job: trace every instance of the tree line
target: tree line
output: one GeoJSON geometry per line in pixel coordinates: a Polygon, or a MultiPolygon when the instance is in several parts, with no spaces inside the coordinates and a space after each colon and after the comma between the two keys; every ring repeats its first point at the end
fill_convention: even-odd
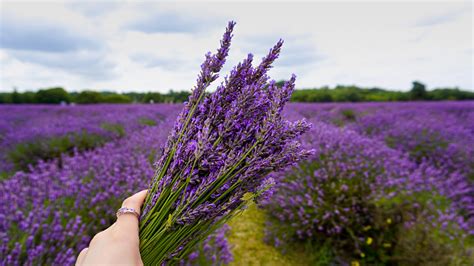
{"type": "Polygon", "coordinates": [[[474,92],[461,90],[458,88],[438,88],[431,90],[427,90],[426,86],[422,83],[414,80],[411,90],[407,92],[386,90],[379,88],[362,88],[355,86],[345,86],[339,85],[333,88],[326,87],[314,89],[309,89],[295,90],[292,96],[292,101],[299,102],[373,102],[396,101],[428,100],[432,101],[449,100],[474,100],[474,92]]]}
{"type": "MultiPolygon", "coordinates": [[[[307,89],[298,89],[293,93],[291,101],[295,102],[368,102],[426,100],[431,100],[435,101],[444,100],[474,100],[474,92],[462,90],[458,88],[437,88],[429,91],[424,84],[417,81],[413,81],[411,90],[406,92],[385,90],[380,88],[363,88],[355,86],[345,86],[339,85],[333,88],[326,87],[307,89]]],[[[9,104],[19,104],[23,103],[32,104],[36,103],[43,104],[75,103],[82,104],[111,103],[176,103],[186,101],[189,95],[188,91],[174,91],[172,90],[167,93],[149,92],[144,93],[134,92],[126,93],[104,92],[100,92],[89,90],[85,90],[81,92],[68,92],[63,88],[58,87],[54,88],[41,89],[36,92],[25,92],[21,93],[16,91],[4,93],[0,93],[0,103],[9,104]]],[[[281,87],[285,81],[281,81],[276,84],[281,87]]]]}
{"type": "Polygon", "coordinates": [[[41,89],[36,92],[30,92],[30,91],[21,93],[16,91],[4,93],[0,93],[0,104],[50,104],[69,103],[86,104],[109,103],[174,103],[186,101],[190,93],[185,91],[180,91],[176,92],[171,90],[167,93],[150,92],[144,93],[131,92],[129,93],[118,93],[105,91],[101,92],[87,90],[80,92],[67,92],[64,88],[58,87],[53,88],[41,89]]]}

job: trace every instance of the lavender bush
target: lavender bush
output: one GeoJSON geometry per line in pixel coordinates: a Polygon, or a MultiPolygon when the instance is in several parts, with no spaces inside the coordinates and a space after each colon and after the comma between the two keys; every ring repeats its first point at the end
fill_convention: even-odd
{"type": "Polygon", "coordinates": [[[40,162],[28,172],[19,172],[0,183],[0,265],[73,265],[79,251],[87,246],[92,236],[114,222],[115,211],[124,198],[143,188],[143,181],[153,174],[152,163],[161,143],[166,139],[166,129],[175,116],[171,114],[169,118],[155,127],[148,127],[132,133],[127,137],[110,142],[96,149],[71,155],[63,155],[61,167],[56,161],[40,162]]]}
{"type": "Polygon", "coordinates": [[[318,249],[326,248],[332,260],[342,264],[357,261],[372,264],[388,263],[419,264],[426,261],[447,263],[462,259],[465,242],[473,227],[472,221],[466,221],[463,216],[465,210],[473,205],[472,188],[456,175],[450,175],[426,165],[421,167],[410,161],[407,155],[388,148],[381,142],[363,137],[352,131],[334,127],[324,123],[315,122],[315,126],[306,136],[306,145],[315,149],[315,156],[289,171],[276,176],[275,193],[261,203],[269,215],[268,228],[268,240],[276,246],[298,241],[314,243],[318,249]]]}
{"type": "Polygon", "coordinates": [[[282,169],[307,156],[309,152],[301,148],[296,138],[308,129],[309,125],[303,121],[292,123],[282,119],[281,113],[294,88],[294,76],[280,88],[266,74],[272,63],[278,57],[283,41],[279,41],[257,67],[252,66],[252,54],[236,66],[222,84],[212,94],[205,94],[205,89],[216,80],[228,54],[234,23],[230,22],[221,42],[221,46],[215,54],[207,53],[195,86],[189,99],[178,118],[166,144],[163,155],[156,165],[156,172],[145,203],[140,224],[140,248],[142,259],[145,264],[156,265],[169,261],[179,260],[191,252],[193,247],[245,206],[250,199],[262,191],[265,177],[269,172],[282,169]]]}
{"type": "Polygon", "coordinates": [[[391,147],[409,153],[411,159],[418,163],[427,162],[439,168],[452,172],[457,172],[463,174],[468,178],[474,180],[474,135],[472,129],[472,121],[469,121],[469,114],[474,113],[471,102],[462,105],[446,104],[445,105],[433,104],[422,107],[424,105],[396,105],[400,108],[379,109],[369,115],[362,116],[353,127],[356,131],[384,141],[391,147]]]}
{"type": "MultiPolygon", "coordinates": [[[[76,153],[71,156],[63,155],[61,168],[55,161],[46,162],[42,161],[29,172],[18,172],[7,180],[0,182],[0,257],[0,265],[73,265],[79,251],[87,246],[92,236],[113,223],[115,211],[123,198],[143,188],[143,181],[153,174],[153,163],[161,145],[166,139],[166,134],[179,111],[178,106],[160,106],[155,107],[157,112],[166,111],[169,115],[156,125],[131,132],[128,137],[110,142],[99,148],[81,153],[76,153]]],[[[228,229],[223,228],[202,245],[203,252],[197,251],[193,254],[206,263],[229,262],[232,258],[224,235],[228,229]],[[201,257],[209,255],[208,261],[201,257]],[[216,256],[216,261],[212,262],[212,256],[216,256]]],[[[195,265],[193,258],[189,257],[185,263],[195,265]]]]}
{"type": "MultiPolygon", "coordinates": [[[[102,105],[98,106],[77,106],[70,108],[54,106],[22,106],[26,111],[17,106],[1,106],[3,117],[15,114],[15,119],[27,121],[36,128],[44,128],[44,132],[49,132],[46,121],[49,114],[54,122],[58,112],[71,113],[70,120],[76,115],[83,125],[95,124],[94,112],[103,117],[108,115],[131,117],[121,122],[126,130],[126,137],[114,140],[92,150],[61,155],[61,165],[55,161],[40,162],[25,172],[18,172],[6,180],[0,180],[0,265],[71,265],[82,248],[86,247],[91,237],[114,221],[114,212],[124,198],[143,188],[144,181],[154,174],[152,164],[160,154],[160,147],[164,142],[182,106],[176,105],[102,105]],[[146,115],[156,119],[156,126],[139,126],[138,119],[146,115]],[[43,123],[35,122],[33,114],[36,110],[43,123]],[[90,124],[86,117],[92,118],[90,124]]],[[[399,220],[392,219],[390,223],[404,232],[397,236],[405,236],[396,241],[396,248],[388,249],[378,243],[380,234],[375,231],[368,230],[365,236],[371,237],[373,242],[369,245],[361,238],[359,245],[365,244],[363,251],[366,257],[374,257],[370,248],[377,246],[376,250],[392,250],[413,258],[421,258],[422,251],[429,247],[434,251],[430,254],[452,254],[452,249],[463,250],[454,244],[446,250],[449,239],[445,232],[456,233],[456,228],[463,224],[473,235],[472,219],[468,219],[468,213],[473,213],[472,186],[466,185],[465,175],[434,167],[427,161],[418,166],[399,150],[399,159],[391,150],[396,160],[389,159],[383,164],[403,172],[407,166],[411,182],[404,182],[403,191],[414,191],[409,194],[395,194],[390,200],[378,199],[368,192],[368,199],[375,198],[369,206],[374,210],[379,210],[370,216],[375,225],[380,224],[390,229],[382,218],[413,212],[414,202],[420,204],[417,210],[424,210],[425,214],[407,219],[410,230],[404,229],[399,220]],[[402,197],[409,203],[403,205],[397,203],[402,197]],[[419,245],[425,236],[425,247],[419,245]],[[438,235],[440,239],[429,239],[434,235],[438,235]],[[432,214],[438,208],[440,213],[432,214]],[[432,230],[427,232],[423,228],[432,230]]],[[[351,156],[358,158],[367,151],[385,159],[384,155],[388,150],[378,133],[360,135],[348,132],[348,128],[359,125],[366,115],[376,122],[376,113],[382,117],[379,121],[386,121],[385,113],[399,113],[401,109],[410,110],[411,114],[404,117],[407,121],[428,112],[438,116],[444,116],[474,133],[474,109],[471,102],[453,102],[449,103],[435,103],[290,104],[284,111],[286,117],[291,120],[305,117],[314,120],[317,124],[304,137],[305,144],[321,153],[318,143],[334,143],[325,148],[325,153],[338,152],[340,146],[352,147],[351,156]],[[341,118],[341,110],[353,109],[356,121],[345,121],[340,129],[317,122],[322,120],[330,123],[341,118]],[[417,112],[426,108],[427,112],[417,112]],[[342,145],[332,145],[339,141],[342,145]]],[[[293,229],[302,224],[300,218],[294,218],[295,226],[273,220],[271,225],[280,225],[282,230],[298,233],[293,229]]],[[[216,264],[222,263],[219,259],[227,258],[228,250],[216,248],[225,244],[210,248],[212,254],[216,254],[216,264]]],[[[198,259],[188,263],[202,263],[201,258],[208,257],[212,260],[212,255],[204,255],[193,251],[188,258],[198,259]]],[[[20,137],[33,129],[23,125],[15,128],[20,137]]],[[[13,128],[12,120],[0,119],[0,124],[8,124],[3,128],[13,128]]],[[[360,199],[358,194],[345,194],[347,199],[360,199]]],[[[376,159],[378,166],[385,160],[375,158],[362,161],[369,163],[376,159]]],[[[300,189],[306,193],[313,193],[310,186],[304,186],[300,189]]],[[[70,125],[67,119],[61,119],[63,126],[70,125]]],[[[326,247],[310,254],[320,253],[329,248],[326,247]]],[[[334,236],[323,237],[318,233],[319,239],[330,239],[334,236]]],[[[105,118],[99,121],[117,121],[112,118],[105,118]]],[[[216,239],[207,243],[225,243],[216,239]]],[[[286,207],[296,214],[296,207],[286,207]]],[[[359,261],[361,255],[350,253],[359,261]]],[[[338,176],[343,181],[345,171],[338,176]]],[[[305,180],[313,173],[309,173],[301,180],[305,180]]],[[[384,128],[382,123],[372,123],[384,128]]],[[[280,243],[287,239],[279,237],[280,243]]],[[[393,231],[385,230],[383,235],[393,231]]],[[[205,247],[198,244],[198,250],[205,247]]],[[[59,121],[55,127],[61,128],[59,121]]],[[[307,210],[309,205],[301,205],[307,210]]],[[[417,262],[405,262],[412,265],[417,262]]],[[[12,132],[9,139],[15,136],[12,132]]]]}

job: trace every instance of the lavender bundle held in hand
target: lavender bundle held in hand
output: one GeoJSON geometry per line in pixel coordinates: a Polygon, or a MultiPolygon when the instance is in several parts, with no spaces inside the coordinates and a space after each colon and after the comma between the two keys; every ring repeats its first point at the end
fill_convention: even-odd
{"type": "Polygon", "coordinates": [[[169,137],[160,160],[156,164],[157,169],[144,205],[140,225],[140,250],[144,264],[158,265],[164,262],[177,262],[191,252],[195,245],[224,223],[245,206],[248,201],[257,196],[265,189],[265,177],[271,172],[293,164],[308,155],[309,151],[302,149],[296,138],[307,130],[310,125],[304,121],[289,122],[281,118],[282,108],[289,99],[294,88],[295,75],[280,88],[266,75],[272,63],[278,56],[283,42],[279,41],[257,67],[253,67],[251,54],[242,62],[236,66],[222,84],[212,94],[206,94],[205,90],[218,76],[227,56],[235,23],[230,22],[221,42],[221,46],[215,54],[207,54],[195,86],[169,137]]]}

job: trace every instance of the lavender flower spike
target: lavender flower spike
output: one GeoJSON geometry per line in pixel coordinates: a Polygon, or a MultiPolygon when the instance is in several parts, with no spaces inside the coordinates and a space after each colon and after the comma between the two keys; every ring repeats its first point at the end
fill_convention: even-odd
{"type": "Polygon", "coordinates": [[[266,188],[266,176],[273,171],[280,170],[308,156],[311,152],[303,149],[297,140],[299,136],[309,129],[309,124],[303,121],[291,123],[282,118],[281,113],[294,88],[295,75],[281,88],[277,88],[274,81],[269,81],[267,73],[273,62],[279,55],[283,41],[279,41],[270,51],[257,68],[252,67],[252,54],[235,68],[214,93],[205,94],[204,90],[217,78],[228,54],[234,22],[230,22],[221,42],[221,46],[214,55],[207,54],[193,92],[177,120],[164,148],[164,152],[156,165],[157,168],[144,206],[140,223],[140,251],[144,263],[153,265],[178,262],[192,252],[195,246],[246,206],[249,200],[259,196],[266,188]]]}

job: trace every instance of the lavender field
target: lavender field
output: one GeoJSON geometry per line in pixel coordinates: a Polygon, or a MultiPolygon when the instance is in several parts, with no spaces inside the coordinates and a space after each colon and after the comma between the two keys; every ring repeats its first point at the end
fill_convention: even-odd
{"type": "MultiPolygon", "coordinates": [[[[474,102],[461,102],[362,103],[356,104],[289,104],[284,111],[287,120],[306,119],[313,126],[302,138],[303,145],[314,152],[309,159],[282,172],[271,174],[272,187],[255,204],[202,244],[181,264],[194,265],[473,265],[474,213],[474,102]]],[[[115,222],[115,211],[125,197],[147,187],[154,173],[153,165],[159,156],[182,104],[154,105],[88,105],[66,106],[30,105],[0,105],[0,265],[72,265],[81,249],[87,246],[93,235],[115,222]]]]}

